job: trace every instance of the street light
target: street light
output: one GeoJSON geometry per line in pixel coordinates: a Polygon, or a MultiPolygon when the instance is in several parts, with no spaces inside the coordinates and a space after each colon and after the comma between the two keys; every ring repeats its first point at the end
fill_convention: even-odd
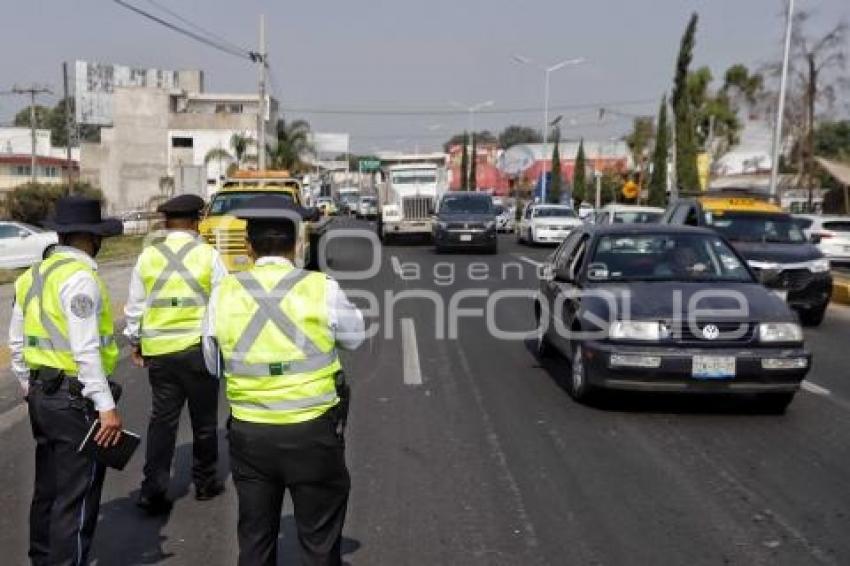
{"type": "Polygon", "coordinates": [[[566,59],[548,67],[539,64],[527,57],[520,55],[514,55],[513,60],[518,63],[529,65],[543,71],[545,76],[544,97],[544,116],[543,139],[543,167],[541,183],[541,198],[542,202],[546,202],[546,160],[548,155],[549,121],[550,74],[565,67],[583,63],[586,60],[582,58],[566,59]]]}
{"type": "Polygon", "coordinates": [[[788,0],[787,19],[783,64],[780,85],[780,89],[776,120],[773,139],[772,154],[772,164],[770,184],[771,197],[778,200],[778,181],[779,155],[781,142],[785,103],[786,99],[789,64],[792,36],[793,20],[795,0],[788,0]]]}

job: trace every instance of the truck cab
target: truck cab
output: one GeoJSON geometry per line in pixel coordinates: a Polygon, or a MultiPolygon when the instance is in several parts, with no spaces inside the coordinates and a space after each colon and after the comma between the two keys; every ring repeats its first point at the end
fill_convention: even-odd
{"type": "Polygon", "coordinates": [[[680,199],[670,205],[661,219],[661,223],[710,227],[724,236],[741,255],[764,284],[785,300],[798,313],[803,324],[817,326],[822,322],[831,297],[832,283],[829,261],[817,247],[811,243],[793,217],[761,195],[719,191],[680,199]]]}
{"type": "Polygon", "coordinates": [[[432,233],[433,216],[438,198],[445,188],[445,168],[433,163],[408,163],[387,166],[384,170],[385,181],[379,189],[380,210],[378,216],[378,234],[382,241],[386,243],[396,236],[405,235],[418,235],[430,238],[432,233]]]}
{"type": "MultiPolygon", "coordinates": [[[[224,181],[222,189],[211,198],[199,227],[200,235],[220,252],[223,260],[230,271],[243,271],[251,268],[253,264],[251,258],[247,255],[246,240],[246,222],[232,215],[231,211],[252,198],[267,194],[274,194],[290,200],[296,205],[303,207],[300,182],[284,171],[240,171],[224,181]]],[[[300,223],[295,253],[295,266],[303,268],[314,267],[313,245],[320,232],[312,217],[300,223]]]]}

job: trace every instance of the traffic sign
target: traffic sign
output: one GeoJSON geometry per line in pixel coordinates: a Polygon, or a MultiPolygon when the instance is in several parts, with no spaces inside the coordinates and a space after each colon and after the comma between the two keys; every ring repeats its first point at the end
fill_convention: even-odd
{"type": "Polygon", "coordinates": [[[633,199],[637,197],[640,191],[638,185],[633,181],[629,180],[623,185],[622,189],[622,193],[625,198],[629,199],[633,199]]]}
{"type": "Polygon", "coordinates": [[[374,159],[360,159],[359,162],[359,170],[362,172],[372,172],[380,170],[380,160],[374,159]]]}

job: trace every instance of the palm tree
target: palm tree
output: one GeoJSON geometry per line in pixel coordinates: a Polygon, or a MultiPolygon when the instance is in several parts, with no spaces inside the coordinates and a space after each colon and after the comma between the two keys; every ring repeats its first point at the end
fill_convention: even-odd
{"type": "Polygon", "coordinates": [[[302,160],[315,152],[310,140],[310,124],[304,120],[296,120],[288,123],[283,119],[279,119],[276,125],[276,135],[277,143],[276,147],[266,147],[272,168],[297,171],[306,168],[302,160]]]}
{"type": "Polygon", "coordinates": [[[230,144],[237,164],[241,165],[245,159],[248,148],[252,146],[256,145],[256,141],[251,137],[237,133],[234,133],[231,137],[230,144]]]}

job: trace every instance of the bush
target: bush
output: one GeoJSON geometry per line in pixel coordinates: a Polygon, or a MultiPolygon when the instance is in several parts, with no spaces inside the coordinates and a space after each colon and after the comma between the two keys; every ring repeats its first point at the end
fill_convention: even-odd
{"type": "MultiPolygon", "coordinates": [[[[49,216],[53,211],[56,201],[67,193],[67,184],[60,184],[26,183],[15,188],[6,197],[6,209],[9,216],[15,220],[31,224],[39,224],[49,216]]],[[[102,200],[102,192],[88,184],[84,183],[74,185],[76,195],[85,196],[102,200]]]]}

